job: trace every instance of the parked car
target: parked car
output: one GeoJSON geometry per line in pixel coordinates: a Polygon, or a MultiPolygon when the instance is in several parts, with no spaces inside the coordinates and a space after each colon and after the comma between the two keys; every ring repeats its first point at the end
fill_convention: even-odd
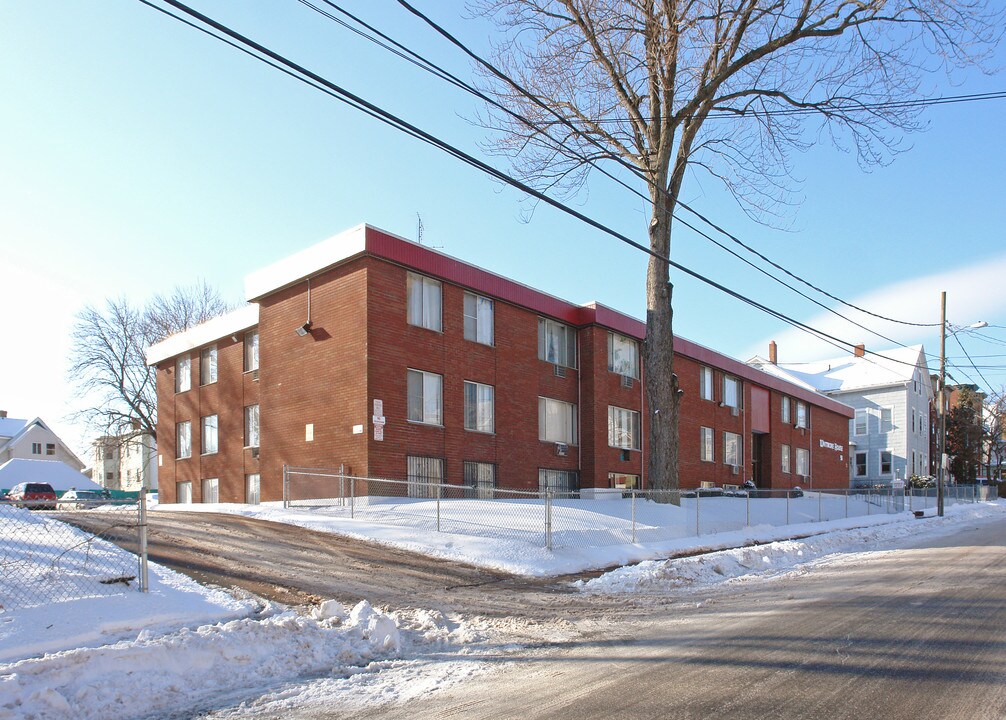
{"type": "Polygon", "coordinates": [[[9,491],[7,499],[19,507],[28,507],[29,509],[54,510],[56,506],[57,494],[49,483],[31,483],[27,482],[16,485],[9,491]]]}
{"type": "Polygon", "coordinates": [[[61,496],[57,504],[57,508],[61,510],[80,509],[84,509],[92,507],[100,501],[106,500],[111,496],[108,490],[79,490],[72,488],[61,496]]]}

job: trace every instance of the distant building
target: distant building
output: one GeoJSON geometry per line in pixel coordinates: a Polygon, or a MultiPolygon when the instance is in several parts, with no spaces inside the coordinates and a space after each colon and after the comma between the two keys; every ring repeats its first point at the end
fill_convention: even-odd
{"type": "Polygon", "coordinates": [[[9,418],[6,411],[0,410],[0,464],[16,459],[57,461],[62,462],[79,472],[84,468],[84,464],[54,432],[39,417],[32,420],[9,418]]]}
{"type": "Polygon", "coordinates": [[[758,357],[749,361],[752,365],[807,388],[811,388],[853,407],[856,413],[849,425],[850,479],[852,486],[888,485],[896,479],[906,480],[914,475],[922,476],[930,474],[930,409],[933,402],[933,390],[923,347],[919,345],[867,354],[864,346],[858,345],[853,354],[833,359],[803,363],[780,363],[758,357]]]}
{"type": "Polygon", "coordinates": [[[157,490],[156,442],[151,434],[139,431],[133,431],[121,435],[100,437],[92,443],[93,463],[92,479],[107,489],[129,492],[135,492],[141,489],[157,490]]]}

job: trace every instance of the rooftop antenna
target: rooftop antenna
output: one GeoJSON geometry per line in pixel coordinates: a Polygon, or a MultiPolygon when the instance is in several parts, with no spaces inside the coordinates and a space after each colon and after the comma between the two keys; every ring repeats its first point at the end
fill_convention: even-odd
{"type": "Polygon", "coordinates": [[[423,243],[424,227],[421,216],[417,211],[417,228],[416,233],[417,239],[417,243],[421,245],[423,243]]]}

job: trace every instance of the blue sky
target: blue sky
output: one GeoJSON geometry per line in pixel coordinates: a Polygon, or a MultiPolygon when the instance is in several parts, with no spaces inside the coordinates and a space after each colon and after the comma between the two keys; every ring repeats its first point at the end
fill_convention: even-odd
{"type": "MultiPolygon", "coordinates": [[[[19,417],[42,415],[79,447],[83,431],[63,421],[74,402],[66,377],[69,327],[81,306],[121,295],[140,303],[155,293],[204,278],[234,302],[241,300],[243,275],[362,221],[414,239],[418,212],[423,220],[427,245],[577,303],[595,300],[643,318],[645,256],[544,205],[531,209],[519,193],[229,48],[130,0],[0,2],[0,239],[0,281],[7,316],[0,355],[0,407],[19,417]]],[[[823,142],[795,159],[801,202],[788,217],[789,231],[774,230],[751,222],[711,178],[692,175],[685,183],[684,199],[779,263],[831,292],[885,314],[919,322],[939,322],[939,291],[947,290],[950,322],[1006,325],[1006,212],[1002,197],[1006,152],[1001,139],[1006,100],[930,108],[929,131],[906,139],[912,147],[890,166],[863,173],[853,158],[823,142]]],[[[483,133],[464,120],[477,109],[471,99],[355,37],[293,1],[255,4],[199,1],[194,5],[366,98],[478,156],[483,133]]],[[[775,320],[688,279],[675,274],[675,331],[688,338],[744,360],[776,338],[783,361],[838,355],[775,320]]],[[[841,337],[879,350],[891,345],[857,328],[822,318],[820,309],[758,276],[684,228],[674,237],[674,259],[748,296],[841,337]]],[[[466,78],[472,74],[466,60],[388,1],[346,4],[353,11],[466,78]]],[[[639,199],[597,176],[570,205],[645,243],[646,210],[639,199]]],[[[1006,355],[1006,328],[961,337],[995,390],[1006,382],[1003,357],[979,359],[983,355],[1006,355]]],[[[458,5],[428,4],[433,16],[476,49],[484,49],[492,28],[465,17],[458,5]]],[[[944,95],[1006,90],[1006,75],[958,77],[956,86],[934,77],[944,95]]],[[[929,353],[939,352],[936,330],[891,326],[865,321],[902,343],[924,342],[929,353]]],[[[947,354],[962,355],[952,342],[947,354]]]]}

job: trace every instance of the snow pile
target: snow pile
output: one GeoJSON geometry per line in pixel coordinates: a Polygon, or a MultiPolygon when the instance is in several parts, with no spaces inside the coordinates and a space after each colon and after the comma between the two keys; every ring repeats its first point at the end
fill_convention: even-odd
{"type": "Polygon", "coordinates": [[[870,527],[850,529],[818,534],[806,539],[779,541],[761,545],[740,547],[686,557],[657,561],[645,561],[633,566],[621,567],[589,581],[577,581],[574,586],[587,593],[620,593],[663,594],[676,589],[691,587],[705,587],[729,580],[755,575],[763,577],[789,572],[800,566],[838,553],[862,551],[863,547],[873,547],[916,536],[923,532],[953,531],[962,521],[992,517],[1006,512],[1006,505],[984,503],[975,505],[958,505],[947,508],[945,518],[931,518],[921,521],[878,524],[870,527]]]}
{"type": "Polygon", "coordinates": [[[44,719],[91,719],[154,716],[213,707],[223,696],[260,695],[264,688],[312,676],[347,676],[365,670],[370,663],[397,656],[402,642],[396,619],[361,602],[349,613],[332,601],[314,619],[289,610],[259,619],[246,618],[158,635],[143,630],[135,639],[96,649],[79,649],[0,666],[0,709],[16,716],[44,719]],[[143,692],[137,695],[137,684],[142,684],[143,692]]]}

